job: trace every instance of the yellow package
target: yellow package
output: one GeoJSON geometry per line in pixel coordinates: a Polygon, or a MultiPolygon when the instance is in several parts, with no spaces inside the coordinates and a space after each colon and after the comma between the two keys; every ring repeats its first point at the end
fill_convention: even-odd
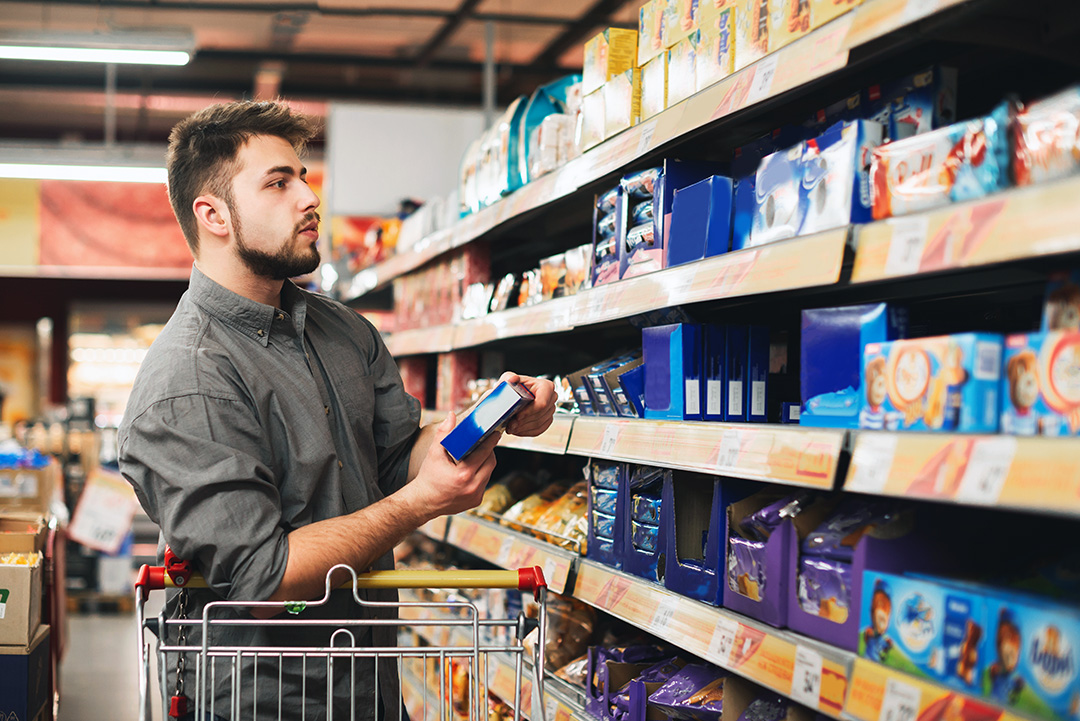
{"type": "Polygon", "coordinates": [[[735,70],[739,70],[757,61],[773,50],[775,41],[772,37],[774,31],[773,22],[774,13],[778,10],[779,0],[736,0],[735,15],[735,57],[734,62],[735,70]]]}
{"type": "Polygon", "coordinates": [[[664,12],[662,31],[662,40],[664,48],[670,48],[688,37],[698,29],[699,0],[667,0],[664,12]]]}
{"type": "Polygon", "coordinates": [[[667,0],[648,0],[639,8],[639,21],[637,55],[637,65],[641,67],[654,58],[662,54],[664,49],[662,32],[664,12],[667,5],[667,0]]]}
{"type": "Polygon", "coordinates": [[[696,63],[695,90],[699,91],[716,83],[734,72],[734,27],[735,10],[729,7],[721,11],[707,20],[703,18],[696,42],[696,63]]]}
{"type": "Polygon", "coordinates": [[[668,54],[664,52],[650,60],[641,67],[641,120],[644,120],[666,109],[667,105],[668,79],[668,54]]]}
{"type": "Polygon", "coordinates": [[[634,68],[613,77],[603,87],[605,128],[604,137],[608,138],[636,124],[640,116],[641,86],[639,69],[634,68]]]}
{"type": "Polygon", "coordinates": [[[608,28],[587,41],[584,48],[582,91],[585,95],[599,89],[611,78],[636,67],[638,31],[629,29],[608,28]]]}

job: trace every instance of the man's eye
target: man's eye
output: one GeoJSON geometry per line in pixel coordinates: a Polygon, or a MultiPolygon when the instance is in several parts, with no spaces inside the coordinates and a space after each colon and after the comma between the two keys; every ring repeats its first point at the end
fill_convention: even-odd
{"type": "Polygon", "coordinates": [[[283,179],[279,179],[271,183],[271,187],[284,188],[287,182],[283,179]]]}

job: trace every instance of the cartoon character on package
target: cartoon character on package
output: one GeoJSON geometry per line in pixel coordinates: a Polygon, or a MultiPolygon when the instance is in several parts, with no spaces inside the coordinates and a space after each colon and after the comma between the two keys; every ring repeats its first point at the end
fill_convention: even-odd
{"type": "Polygon", "coordinates": [[[1080,435],[1080,331],[1053,331],[1044,333],[1014,335],[1007,338],[1004,365],[1002,427],[1003,432],[1019,435],[1071,436],[1080,435]]]}
{"type": "Polygon", "coordinates": [[[875,581],[871,601],[870,625],[862,631],[862,639],[865,650],[863,656],[882,663],[894,644],[888,635],[892,614],[892,603],[889,585],[884,579],[879,578],[875,581]]]}
{"type": "Polygon", "coordinates": [[[986,683],[989,689],[989,694],[992,699],[1003,704],[1014,704],[1019,697],[1024,685],[1023,679],[1016,674],[1022,648],[1020,630],[1011,610],[1007,608],[1002,608],[998,621],[995,644],[996,659],[988,668],[986,674],[986,683]]]}

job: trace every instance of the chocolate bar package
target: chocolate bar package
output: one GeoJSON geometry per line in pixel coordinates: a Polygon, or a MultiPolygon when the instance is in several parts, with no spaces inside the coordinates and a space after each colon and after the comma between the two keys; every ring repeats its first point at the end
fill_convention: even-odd
{"type": "Polygon", "coordinates": [[[730,537],[729,542],[730,546],[728,556],[728,585],[731,590],[756,601],[760,600],[765,589],[766,580],[765,573],[765,541],[754,541],[738,537],[730,537]]]}
{"type": "Polygon", "coordinates": [[[990,115],[954,124],[941,129],[882,145],[872,150],[871,181],[874,220],[927,210],[954,202],[977,199],[1008,187],[1010,183],[1010,144],[1009,126],[1012,107],[1008,101],[998,106],[990,115]]]}
{"type": "Polygon", "coordinates": [[[599,196],[597,202],[598,209],[603,213],[611,213],[615,211],[616,207],[616,203],[620,187],[616,186],[607,191],[599,196]]]}
{"type": "Polygon", "coordinates": [[[657,543],[659,530],[658,526],[637,521],[631,521],[631,532],[632,542],[635,548],[654,553],[657,549],[657,543]]]}
{"type": "Polygon", "coordinates": [[[660,517],[661,499],[658,497],[652,497],[642,494],[635,494],[632,498],[632,507],[631,511],[633,519],[644,523],[654,524],[658,524],[660,517]]]}
{"type": "Polygon", "coordinates": [[[853,558],[855,546],[864,534],[873,528],[884,526],[896,520],[899,514],[894,508],[887,504],[856,498],[847,499],[829,514],[827,519],[804,539],[802,545],[802,553],[836,560],[849,561],[853,558]]]}
{"type": "Polygon", "coordinates": [[[643,200],[652,198],[654,189],[661,173],[661,168],[655,167],[627,175],[622,180],[622,185],[628,196],[632,199],[643,200]]]}
{"type": "Polygon", "coordinates": [[[1026,185],[1064,177],[1080,170],[1080,86],[1073,86],[1054,95],[1029,104],[1017,113],[1014,127],[1016,144],[1014,164],[1017,185],[1026,185]]]}
{"type": "Polygon", "coordinates": [[[844,623],[849,616],[851,604],[851,563],[821,557],[803,556],[799,562],[798,598],[800,605],[806,612],[832,620],[838,623],[844,623]]]}
{"type": "Polygon", "coordinates": [[[592,516],[593,522],[593,532],[598,537],[606,539],[613,539],[616,518],[612,515],[605,514],[598,512],[594,512],[592,516]]]}
{"type": "Polygon", "coordinates": [[[743,519],[740,524],[739,529],[747,538],[764,542],[768,540],[772,533],[785,519],[793,517],[806,508],[813,499],[812,494],[806,491],[801,491],[780,499],[764,507],[743,519]]]}
{"type": "Polygon", "coordinates": [[[616,514],[616,507],[617,491],[594,487],[591,490],[593,506],[592,510],[611,515],[616,514]]]}
{"type": "Polygon", "coordinates": [[[619,480],[621,473],[621,464],[617,463],[597,460],[593,460],[590,469],[592,485],[600,488],[614,490],[618,488],[619,480]]]}
{"type": "Polygon", "coordinates": [[[723,683],[727,674],[720,668],[702,664],[688,664],[649,696],[649,703],[659,707],[671,718],[686,721],[720,721],[723,708],[723,683]]]}

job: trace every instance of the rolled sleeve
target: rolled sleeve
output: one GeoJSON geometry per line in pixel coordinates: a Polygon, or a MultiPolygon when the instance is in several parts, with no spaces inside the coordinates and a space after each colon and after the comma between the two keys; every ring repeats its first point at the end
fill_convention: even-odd
{"type": "Polygon", "coordinates": [[[254,413],[241,400],[193,394],[158,401],[121,430],[119,457],[121,472],[134,487],[144,508],[161,529],[163,537],[177,555],[192,560],[214,591],[228,600],[265,600],[276,590],[284,574],[288,556],[288,536],[282,525],[281,499],[273,473],[264,454],[260,428],[254,413]]]}

